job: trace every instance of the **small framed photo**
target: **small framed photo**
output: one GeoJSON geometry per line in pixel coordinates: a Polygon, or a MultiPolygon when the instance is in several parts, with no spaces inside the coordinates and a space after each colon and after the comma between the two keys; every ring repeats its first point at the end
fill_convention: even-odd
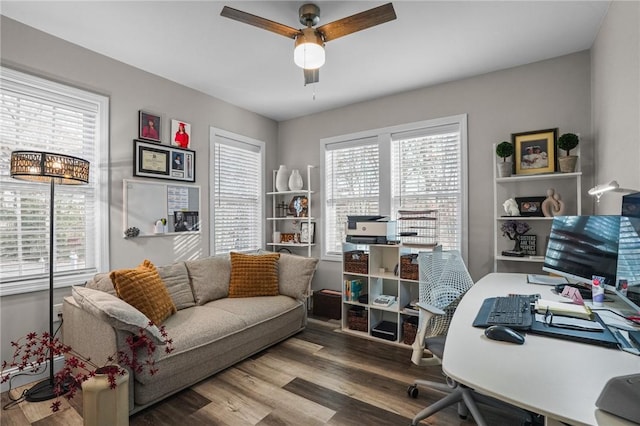
{"type": "Polygon", "coordinates": [[[537,256],[537,235],[531,235],[525,234],[523,235],[518,235],[517,237],[520,242],[520,246],[521,250],[524,255],[533,256],[537,256]]]}
{"type": "Polygon", "coordinates": [[[140,110],[139,113],[139,133],[138,137],[141,139],[158,143],[161,143],[161,117],[158,115],[153,113],[140,110]]]}
{"type": "Polygon", "coordinates": [[[170,144],[178,147],[186,149],[190,147],[191,131],[191,125],[184,121],[172,119],[171,122],[171,133],[170,131],[171,142],[170,144]]]}
{"type": "Polygon", "coordinates": [[[134,140],[134,176],[174,180],[190,182],[195,182],[195,152],[190,150],[174,148],[155,144],[139,140],[134,140]]]}
{"type": "Polygon", "coordinates": [[[309,222],[303,221],[301,222],[300,239],[300,243],[309,243],[313,244],[315,237],[315,222],[309,222]]]}
{"type": "Polygon", "coordinates": [[[512,134],[512,139],[515,149],[515,169],[516,175],[551,173],[556,172],[556,166],[557,150],[556,145],[558,128],[551,129],[512,134]]]}
{"type": "Polygon", "coordinates": [[[538,197],[516,197],[515,199],[521,216],[526,217],[543,217],[542,204],[546,197],[542,196],[538,197]]]}

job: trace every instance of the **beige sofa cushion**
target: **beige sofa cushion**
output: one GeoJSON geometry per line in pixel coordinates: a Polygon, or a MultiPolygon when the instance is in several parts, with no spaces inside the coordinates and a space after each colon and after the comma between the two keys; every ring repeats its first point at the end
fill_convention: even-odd
{"type": "MultiPolygon", "coordinates": [[[[179,262],[171,265],[157,267],[157,270],[170,295],[177,310],[195,306],[195,302],[192,290],[189,281],[189,275],[184,262],[179,262]]],[[[86,283],[87,288],[103,291],[112,295],[117,296],[117,294],[109,273],[99,273],[86,283]]]]}
{"type": "Polygon", "coordinates": [[[279,261],[279,293],[299,300],[303,300],[309,296],[308,291],[317,266],[318,259],[289,254],[285,253],[281,253],[279,261]]]}
{"type": "Polygon", "coordinates": [[[186,267],[188,272],[195,301],[197,305],[202,305],[210,301],[227,297],[228,293],[231,267],[229,255],[219,255],[185,262],[186,267]]]}
{"type": "Polygon", "coordinates": [[[129,304],[115,296],[102,291],[83,287],[72,286],[72,295],[74,299],[82,309],[107,323],[116,329],[123,330],[136,334],[142,329],[159,344],[164,344],[164,340],[158,328],[154,325],[150,325],[150,319],[141,312],[129,304]]]}
{"type": "Polygon", "coordinates": [[[157,267],[158,274],[164,283],[177,310],[179,310],[195,306],[195,302],[189,279],[189,275],[184,262],[179,262],[170,265],[157,267]]]}

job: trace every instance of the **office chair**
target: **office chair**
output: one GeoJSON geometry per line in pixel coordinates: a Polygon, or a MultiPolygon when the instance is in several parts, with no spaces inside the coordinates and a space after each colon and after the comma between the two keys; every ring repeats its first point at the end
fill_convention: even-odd
{"type": "MultiPolygon", "coordinates": [[[[456,307],[464,294],[474,284],[458,251],[442,251],[440,245],[431,252],[422,252],[418,255],[419,271],[419,301],[417,305],[421,313],[420,326],[413,345],[412,362],[419,366],[439,364],[443,356],[448,327],[456,307]],[[423,357],[425,348],[432,353],[432,357],[423,357]]],[[[412,425],[416,425],[422,420],[451,405],[457,403],[459,416],[465,419],[470,411],[478,426],[487,425],[476,403],[482,403],[508,411],[523,419],[524,424],[533,424],[533,418],[529,412],[484,395],[480,394],[448,377],[445,384],[421,379],[417,379],[408,387],[407,392],[410,397],[417,398],[419,386],[446,393],[445,397],[420,411],[412,420],[412,425]]]]}

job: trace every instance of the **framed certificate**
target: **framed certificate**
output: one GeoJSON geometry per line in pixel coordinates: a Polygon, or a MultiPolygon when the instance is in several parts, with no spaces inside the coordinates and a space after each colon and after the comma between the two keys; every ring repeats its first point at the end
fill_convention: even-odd
{"type": "Polygon", "coordinates": [[[195,182],[195,151],[160,145],[139,140],[134,140],[134,176],[174,180],[191,182],[195,182]]]}

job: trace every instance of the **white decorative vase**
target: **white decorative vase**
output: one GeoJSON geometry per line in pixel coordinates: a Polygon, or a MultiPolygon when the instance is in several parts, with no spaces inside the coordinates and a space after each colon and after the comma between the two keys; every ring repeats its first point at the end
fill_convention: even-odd
{"type": "Polygon", "coordinates": [[[84,426],[129,426],[129,374],[127,371],[124,376],[116,375],[116,387],[111,390],[107,374],[97,374],[85,381],[82,385],[82,392],[83,414],[84,426]]]}
{"type": "Polygon", "coordinates": [[[497,163],[498,173],[498,177],[510,177],[512,174],[512,162],[508,161],[508,162],[501,161],[497,163]]]}
{"type": "Polygon", "coordinates": [[[288,181],[288,185],[290,190],[294,191],[298,191],[302,189],[303,187],[303,181],[298,169],[294,169],[291,174],[288,181]]]}
{"type": "Polygon", "coordinates": [[[278,192],[283,192],[288,190],[288,171],[285,165],[280,165],[278,170],[276,173],[276,180],[275,185],[278,192]]]}

